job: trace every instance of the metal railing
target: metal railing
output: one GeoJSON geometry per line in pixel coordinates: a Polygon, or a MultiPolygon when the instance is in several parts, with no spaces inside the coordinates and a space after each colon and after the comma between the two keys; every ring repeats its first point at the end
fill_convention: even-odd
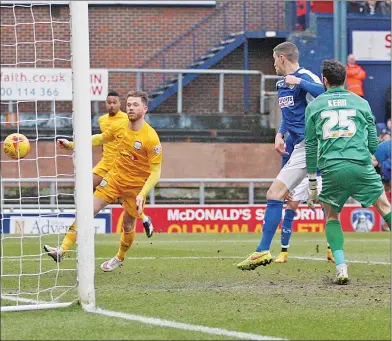
{"type": "Polygon", "coordinates": [[[260,95],[260,99],[264,99],[260,101],[260,113],[264,114],[265,112],[266,114],[266,109],[265,100],[266,96],[272,96],[277,94],[276,88],[274,91],[266,91],[266,81],[269,80],[278,80],[282,78],[282,76],[274,75],[265,75],[263,74],[261,78],[260,95]]]}
{"type": "MultiPolygon", "coordinates": [[[[75,180],[72,178],[24,178],[20,179],[12,178],[2,178],[0,182],[0,201],[2,210],[4,209],[37,208],[37,205],[26,205],[22,204],[19,208],[18,205],[12,204],[5,204],[4,192],[5,184],[16,184],[19,186],[22,184],[36,183],[43,184],[50,184],[50,204],[40,204],[39,207],[43,209],[74,208],[74,205],[68,204],[69,205],[57,204],[55,203],[56,195],[56,184],[73,184],[75,180]]],[[[248,184],[248,204],[254,204],[255,200],[255,183],[271,183],[276,179],[268,178],[178,178],[168,178],[164,179],[160,179],[158,184],[198,184],[199,188],[199,205],[205,205],[205,192],[206,184],[221,183],[225,183],[248,184]]],[[[153,188],[149,194],[150,205],[155,205],[155,189],[153,188]]]]}
{"type": "Polygon", "coordinates": [[[261,71],[253,70],[238,70],[216,69],[199,70],[195,69],[120,69],[110,68],[107,72],[120,73],[136,73],[136,90],[142,90],[142,73],[153,73],[176,74],[178,78],[177,109],[177,113],[181,114],[183,106],[183,87],[182,80],[184,74],[219,74],[219,113],[224,113],[224,75],[254,75],[260,77],[260,113],[266,113],[265,104],[266,96],[274,95],[277,91],[266,91],[266,80],[278,79],[282,77],[274,75],[264,75],[261,71]]]}
{"type": "MultiPolygon", "coordinates": [[[[227,70],[221,69],[205,70],[183,69],[114,69],[108,69],[109,72],[130,73],[136,73],[136,89],[141,91],[142,87],[142,82],[141,77],[143,73],[151,73],[176,74],[178,78],[177,106],[177,113],[181,114],[183,106],[183,88],[182,79],[184,74],[219,74],[219,113],[224,113],[224,74],[235,75],[257,75],[261,77],[261,78],[265,76],[260,71],[250,70],[227,70]]],[[[260,86],[260,107],[262,104],[262,90],[260,86]]],[[[260,84],[263,84],[263,81],[261,80],[260,84]]]]}

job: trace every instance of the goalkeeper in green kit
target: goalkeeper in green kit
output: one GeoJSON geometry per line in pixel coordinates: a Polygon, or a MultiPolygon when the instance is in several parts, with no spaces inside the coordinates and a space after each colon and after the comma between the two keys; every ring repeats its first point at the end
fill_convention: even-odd
{"type": "Polygon", "coordinates": [[[384,191],[380,176],[376,172],[372,165],[372,154],[377,150],[378,144],[376,129],[372,113],[368,102],[355,94],[344,89],[344,85],[346,74],[345,67],[342,63],[332,60],[325,60],[322,67],[322,78],[327,91],[318,97],[307,106],[305,117],[306,121],[305,136],[306,161],[309,180],[309,195],[308,204],[310,208],[314,209],[314,204],[319,200],[323,204],[326,217],[326,234],[327,240],[331,247],[336,263],[337,274],[336,275],[336,284],[348,284],[348,273],[343,250],[344,238],[339,219],[339,214],[348,198],[352,197],[361,203],[363,207],[374,206],[391,228],[391,208],[384,191]],[[318,199],[317,191],[316,168],[321,170],[323,183],[321,192],[318,199]]]}

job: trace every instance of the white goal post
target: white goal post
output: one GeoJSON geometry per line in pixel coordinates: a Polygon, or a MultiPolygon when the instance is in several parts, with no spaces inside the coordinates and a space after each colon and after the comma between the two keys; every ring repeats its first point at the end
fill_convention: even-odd
{"type": "MultiPolygon", "coordinates": [[[[23,187],[21,182],[14,184],[13,191],[20,197],[14,198],[6,191],[0,194],[1,218],[1,312],[45,309],[69,306],[78,300],[86,309],[95,309],[94,273],[95,269],[93,200],[91,130],[90,71],[88,1],[71,1],[63,7],[68,19],[63,21],[52,14],[59,9],[52,1],[9,1],[1,5],[1,57],[2,77],[4,68],[17,69],[27,74],[37,68],[58,69],[58,62],[71,63],[72,75],[72,117],[61,117],[56,114],[58,89],[26,88],[18,87],[18,82],[12,79],[9,88],[2,78],[1,119],[1,129],[10,133],[26,134],[25,125],[28,121],[29,128],[31,151],[23,160],[10,160],[2,152],[1,165],[1,182],[6,178],[31,178],[30,188],[23,187]],[[33,199],[37,203],[38,219],[48,219],[53,216],[41,207],[41,202],[49,196],[44,194],[47,178],[61,179],[70,175],[75,177],[74,196],[76,211],[69,214],[72,218],[63,218],[68,222],[75,216],[78,228],[76,256],[59,264],[50,259],[43,250],[44,238],[51,238],[52,243],[55,237],[41,234],[24,234],[24,224],[30,218],[25,216],[23,204],[33,199]],[[72,156],[58,154],[56,147],[56,139],[63,135],[57,132],[57,120],[72,120],[75,150],[72,156]],[[49,103],[52,111],[47,120],[53,127],[53,136],[42,136],[39,123],[46,118],[40,116],[40,108],[49,103]],[[6,233],[6,225],[10,226],[10,213],[3,209],[4,204],[15,204],[14,212],[21,212],[14,227],[14,234],[6,233]],[[74,164],[73,174],[60,174],[57,161],[68,157],[69,164],[74,164]],[[40,163],[44,161],[53,161],[55,175],[45,175],[40,163]],[[41,157],[40,141],[46,141],[52,151],[52,156],[41,157]],[[69,56],[57,55],[56,44],[68,44],[69,56]],[[68,24],[70,39],[58,38],[54,35],[68,24]],[[35,162],[36,174],[30,175],[25,171],[30,164],[35,162]],[[14,91],[32,98],[11,99],[14,91]],[[24,108],[35,108],[27,119],[23,117],[24,108]],[[35,187],[37,192],[34,196],[25,193],[35,187]],[[43,100],[38,99],[39,91],[44,94],[43,100]],[[25,61],[21,55],[26,54],[25,61]]],[[[54,185],[58,191],[56,197],[49,199],[58,204],[58,195],[73,195],[61,191],[60,181],[54,185]]],[[[57,227],[56,242],[60,245],[65,231],[57,227]]],[[[5,182],[1,188],[8,188],[5,182]]],[[[21,82],[29,82],[21,78],[21,82]]],[[[59,209],[57,218],[61,216],[59,209]]]]}

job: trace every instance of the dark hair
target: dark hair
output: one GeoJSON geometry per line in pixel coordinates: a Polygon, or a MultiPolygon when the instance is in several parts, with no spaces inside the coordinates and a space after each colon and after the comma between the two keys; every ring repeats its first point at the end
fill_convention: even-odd
{"type": "Polygon", "coordinates": [[[297,62],[299,59],[299,53],[298,49],[296,45],[290,42],[283,42],[275,47],[273,50],[277,55],[283,55],[291,62],[297,62]]]}
{"type": "Polygon", "coordinates": [[[143,104],[147,106],[149,101],[148,94],[145,92],[136,90],[130,90],[127,95],[127,100],[130,97],[138,97],[142,99],[143,104]]]}
{"type": "Polygon", "coordinates": [[[330,86],[343,86],[346,78],[346,69],[344,65],[340,62],[335,60],[324,60],[322,66],[322,76],[326,78],[330,86]]]}
{"type": "Polygon", "coordinates": [[[115,97],[119,97],[119,96],[118,92],[117,92],[113,90],[111,90],[110,92],[109,90],[107,97],[114,96],[115,97]]]}

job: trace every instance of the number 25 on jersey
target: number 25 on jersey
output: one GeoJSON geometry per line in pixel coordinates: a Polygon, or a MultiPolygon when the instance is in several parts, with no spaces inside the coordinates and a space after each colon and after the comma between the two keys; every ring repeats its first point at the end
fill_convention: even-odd
{"type": "Polygon", "coordinates": [[[325,111],[321,113],[321,118],[328,119],[324,124],[322,128],[323,130],[323,138],[324,140],[332,138],[347,137],[352,137],[356,132],[356,127],[355,123],[351,118],[356,116],[356,110],[352,109],[342,109],[340,110],[331,110],[325,111]]]}

